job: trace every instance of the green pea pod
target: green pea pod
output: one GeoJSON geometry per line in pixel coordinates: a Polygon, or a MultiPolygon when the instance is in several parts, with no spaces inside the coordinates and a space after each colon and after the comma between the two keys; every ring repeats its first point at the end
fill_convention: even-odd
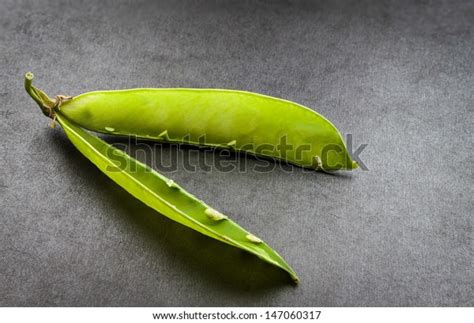
{"type": "Polygon", "coordinates": [[[180,89],[138,89],[88,92],[71,98],[60,97],[57,103],[64,116],[83,128],[100,133],[122,136],[134,136],[138,138],[224,148],[283,160],[299,166],[330,171],[357,168],[357,163],[353,161],[337,128],[324,117],[308,108],[293,102],[259,94],[241,91],[212,89],[180,89]]]}
{"type": "Polygon", "coordinates": [[[292,268],[285,262],[281,256],[260,239],[247,231],[231,220],[226,216],[210,207],[169,179],[128,155],[124,152],[108,144],[102,140],[90,134],[70,121],[63,113],[57,109],[58,103],[65,97],[50,98],[40,90],[30,86],[33,76],[30,72],[25,79],[25,85],[28,92],[40,106],[45,114],[54,118],[59,122],[70,140],[78,150],[101,170],[105,174],[132,195],[150,207],[173,220],[210,237],[251,253],[263,260],[284,270],[288,273],[294,282],[298,282],[298,277],[292,268]]]}

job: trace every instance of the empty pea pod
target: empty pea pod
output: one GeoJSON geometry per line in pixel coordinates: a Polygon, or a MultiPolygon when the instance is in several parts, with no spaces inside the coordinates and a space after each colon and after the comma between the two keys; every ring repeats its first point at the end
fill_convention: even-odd
{"type": "Polygon", "coordinates": [[[25,89],[39,105],[45,115],[59,122],[69,138],[79,151],[109,177],[135,197],[164,215],[203,234],[254,254],[263,260],[286,271],[294,281],[299,281],[296,273],[282,258],[262,240],[244,229],[223,214],[204,203],[169,179],[84,130],[121,136],[135,136],[139,138],[226,148],[284,160],[299,166],[325,170],[348,169],[356,168],[357,164],[352,160],[338,131],[329,121],[314,111],[293,102],[253,93],[241,91],[204,89],[140,89],[90,92],[73,97],[59,95],[51,99],[42,91],[32,86],[33,74],[28,72],[25,76],[25,89]],[[117,160],[109,159],[110,154],[121,157],[120,168],[117,160]]]}
{"type": "Polygon", "coordinates": [[[134,136],[138,138],[225,148],[278,159],[303,167],[327,170],[352,169],[357,167],[357,163],[352,160],[347,150],[341,135],[334,125],[321,115],[308,108],[293,102],[259,94],[243,91],[212,89],[144,89],[87,92],[71,98],[59,97],[57,104],[64,116],[81,127],[96,132],[122,136],[134,136]]]}
{"type": "Polygon", "coordinates": [[[162,214],[205,235],[249,252],[270,263],[287,271],[293,281],[298,282],[298,277],[292,268],[285,262],[281,256],[261,240],[250,233],[224,215],[204,203],[164,176],[129,156],[124,152],[108,144],[97,137],[90,134],[74,124],[58,112],[56,117],[70,140],[78,150],[99,168],[105,174],[135,197],[162,214]],[[120,163],[116,160],[109,159],[110,154],[121,157],[120,163]]]}

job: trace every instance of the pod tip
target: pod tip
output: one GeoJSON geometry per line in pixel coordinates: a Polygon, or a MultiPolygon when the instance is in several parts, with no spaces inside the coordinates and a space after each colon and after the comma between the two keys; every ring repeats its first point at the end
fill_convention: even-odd
{"type": "Polygon", "coordinates": [[[352,161],[352,169],[356,169],[360,166],[359,165],[356,161],[352,161]]]}

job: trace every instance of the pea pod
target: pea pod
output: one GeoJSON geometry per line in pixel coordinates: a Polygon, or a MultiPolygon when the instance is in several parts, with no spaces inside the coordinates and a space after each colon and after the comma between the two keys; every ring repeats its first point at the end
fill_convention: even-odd
{"type": "Polygon", "coordinates": [[[340,134],[334,125],[321,115],[308,108],[293,102],[259,94],[241,91],[212,89],[138,89],[88,92],[71,98],[59,97],[57,103],[63,115],[76,124],[91,131],[121,136],[135,136],[143,139],[183,143],[224,148],[283,160],[299,166],[327,170],[352,169],[357,167],[357,163],[352,160],[340,134]]]}
{"type": "Polygon", "coordinates": [[[169,179],[129,156],[124,152],[113,147],[97,137],[92,135],[72,122],[59,108],[60,103],[69,98],[62,96],[51,99],[40,90],[31,85],[33,75],[28,72],[25,76],[25,86],[27,91],[40,106],[45,114],[57,120],[61,125],[70,140],[78,150],[101,170],[105,174],[139,200],[164,215],[175,221],[191,228],[205,235],[251,253],[265,261],[286,271],[294,282],[298,282],[298,277],[292,268],[284,261],[282,257],[259,238],[245,230],[226,216],[204,203],[169,179]]]}

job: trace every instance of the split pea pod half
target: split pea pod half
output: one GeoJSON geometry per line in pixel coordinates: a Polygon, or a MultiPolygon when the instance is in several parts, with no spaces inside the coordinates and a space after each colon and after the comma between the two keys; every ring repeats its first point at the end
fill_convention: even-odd
{"type": "Polygon", "coordinates": [[[321,115],[308,108],[293,102],[259,94],[243,91],[212,89],[152,89],[137,89],[89,92],[70,98],[60,97],[57,106],[65,117],[81,127],[96,132],[121,136],[134,136],[141,139],[183,143],[222,148],[283,160],[301,167],[320,169],[328,171],[352,169],[358,166],[352,159],[339,132],[333,124],[321,115]]]}

